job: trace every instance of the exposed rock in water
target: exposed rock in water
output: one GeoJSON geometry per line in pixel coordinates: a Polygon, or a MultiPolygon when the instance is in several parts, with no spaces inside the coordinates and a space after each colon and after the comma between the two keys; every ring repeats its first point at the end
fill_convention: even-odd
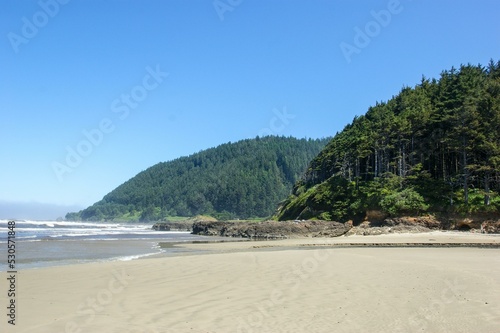
{"type": "Polygon", "coordinates": [[[193,222],[191,221],[172,222],[166,221],[168,222],[159,222],[155,223],[152,227],[153,230],[162,231],[191,231],[193,222]]]}
{"type": "Polygon", "coordinates": [[[345,234],[351,228],[351,224],[328,221],[317,221],[302,221],[298,222],[292,221],[276,222],[278,221],[252,222],[195,222],[193,225],[193,234],[212,236],[239,237],[248,238],[273,239],[283,239],[297,237],[337,237],[345,234]]]}

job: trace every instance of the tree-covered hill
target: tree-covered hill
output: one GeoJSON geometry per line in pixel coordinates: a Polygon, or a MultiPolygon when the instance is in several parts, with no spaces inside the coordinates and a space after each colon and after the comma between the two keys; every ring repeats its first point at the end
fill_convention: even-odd
{"type": "Polygon", "coordinates": [[[245,218],[270,216],[280,201],[287,197],[293,185],[303,174],[308,164],[321,150],[329,139],[313,140],[269,136],[261,138],[243,140],[235,143],[229,143],[188,156],[157,164],[135,176],[105,196],[102,200],[79,212],[67,214],[66,220],[89,220],[136,219],[153,221],[165,219],[171,216],[193,216],[199,214],[212,215],[221,218],[245,218]]]}
{"type": "Polygon", "coordinates": [[[443,71],[439,79],[423,79],[413,88],[405,87],[388,101],[371,106],[365,115],[357,117],[330,141],[323,151],[312,161],[302,179],[295,185],[291,196],[281,203],[275,217],[281,220],[315,218],[342,221],[364,216],[367,210],[379,210],[391,215],[418,214],[427,211],[461,213],[483,212],[497,214],[500,209],[500,63],[491,61],[487,67],[470,65],[463,65],[458,69],[443,71]]]}

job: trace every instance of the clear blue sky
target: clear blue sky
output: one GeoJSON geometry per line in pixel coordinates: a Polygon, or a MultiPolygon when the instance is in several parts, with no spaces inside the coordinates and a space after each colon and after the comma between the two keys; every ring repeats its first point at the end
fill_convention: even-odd
{"type": "Polygon", "coordinates": [[[405,85],[416,85],[423,75],[437,78],[442,70],[468,62],[486,65],[490,59],[500,60],[500,2],[496,0],[473,1],[429,0],[337,1],[283,0],[151,0],[145,1],[49,0],[33,1],[3,0],[0,15],[0,107],[1,120],[0,201],[87,206],[99,200],[107,193],[139,172],[161,161],[167,161],[227,142],[268,134],[317,138],[333,135],[377,101],[389,99],[405,85]],[[69,151],[79,152],[83,153],[68,159],[69,151]],[[84,130],[92,134],[93,143],[85,137],[84,130]]]}

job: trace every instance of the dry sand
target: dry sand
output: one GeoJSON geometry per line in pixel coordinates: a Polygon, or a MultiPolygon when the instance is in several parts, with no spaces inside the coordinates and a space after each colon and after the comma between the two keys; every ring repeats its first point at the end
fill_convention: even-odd
{"type": "MultiPolygon", "coordinates": [[[[0,326],[0,332],[132,332],[136,333],[175,332],[500,332],[500,249],[482,248],[417,248],[329,247],[330,243],[468,243],[473,242],[500,243],[499,236],[433,232],[424,234],[340,237],[333,239],[300,239],[270,242],[253,242],[186,245],[191,249],[202,249],[208,252],[124,262],[115,262],[26,270],[19,273],[16,326],[7,325],[5,314],[0,326]]],[[[6,290],[6,280],[2,279],[0,290],[6,290]]],[[[2,295],[4,306],[7,299],[2,295]]]]}

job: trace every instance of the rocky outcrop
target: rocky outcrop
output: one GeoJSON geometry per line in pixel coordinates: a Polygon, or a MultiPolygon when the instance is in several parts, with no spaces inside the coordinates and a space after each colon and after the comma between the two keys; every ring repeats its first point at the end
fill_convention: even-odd
{"type": "Polygon", "coordinates": [[[457,230],[486,233],[500,233],[500,219],[486,216],[461,217],[446,215],[436,217],[432,215],[415,217],[388,217],[372,212],[365,218],[371,218],[353,226],[352,220],[345,223],[329,221],[310,220],[300,221],[268,221],[260,222],[238,221],[217,221],[212,218],[200,216],[184,221],[176,222],[158,222],[152,228],[156,230],[173,231],[192,231],[193,234],[211,236],[235,237],[257,239],[279,239],[305,237],[337,237],[343,235],[375,235],[391,233],[414,233],[427,232],[433,230],[457,230]]]}
{"type": "Polygon", "coordinates": [[[155,223],[152,227],[153,230],[162,231],[192,231],[193,223],[200,222],[215,222],[218,220],[210,216],[201,215],[197,215],[188,219],[180,221],[164,221],[155,223]]]}
{"type": "Polygon", "coordinates": [[[152,227],[153,230],[162,231],[191,231],[192,229],[193,222],[191,221],[183,221],[179,222],[159,222],[155,223],[152,227]]]}
{"type": "Polygon", "coordinates": [[[409,217],[375,218],[371,220],[366,220],[354,227],[346,234],[351,235],[375,235],[389,233],[410,233],[427,232],[433,230],[454,230],[484,233],[500,233],[500,218],[492,216],[478,214],[465,217],[444,214],[440,216],[427,215],[429,216],[409,217]]]}
{"type": "Polygon", "coordinates": [[[202,221],[193,223],[193,234],[212,236],[239,237],[255,239],[283,239],[297,237],[335,237],[343,235],[351,228],[351,225],[337,222],[325,221],[289,221],[279,222],[275,221],[253,222],[206,222],[202,221]]]}
{"type": "Polygon", "coordinates": [[[484,233],[500,233],[500,219],[495,221],[494,220],[490,220],[484,221],[481,225],[481,227],[480,231],[484,233]]]}
{"type": "Polygon", "coordinates": [[[485,218],[469,217],[463,218],[452,218],[448,221],[456,230],[476,232],[485,233],[500,233],[500,218],[485,218]]]}
{"type": "Polygon", "coordinates": [[[417,233],[428,232],[432,230],[426,227],[418,226],[408,226],[400,225],[392,227],[366,227],[362,225],[351,228],[346,234],[347,236],[354,235],[362,235],[366,236],[371,235],[377,235],[395,233],[417,233]]]}
{"type": "Polygon", "coordinates": [[[442,229],[443,225],[435,216],[429,215],[430,216],[410,217],[402,217],[388,218],[384,219],[380,226],[394,227],[398,226],[402,226],[419,227],[431,229],[442,229]]]}

